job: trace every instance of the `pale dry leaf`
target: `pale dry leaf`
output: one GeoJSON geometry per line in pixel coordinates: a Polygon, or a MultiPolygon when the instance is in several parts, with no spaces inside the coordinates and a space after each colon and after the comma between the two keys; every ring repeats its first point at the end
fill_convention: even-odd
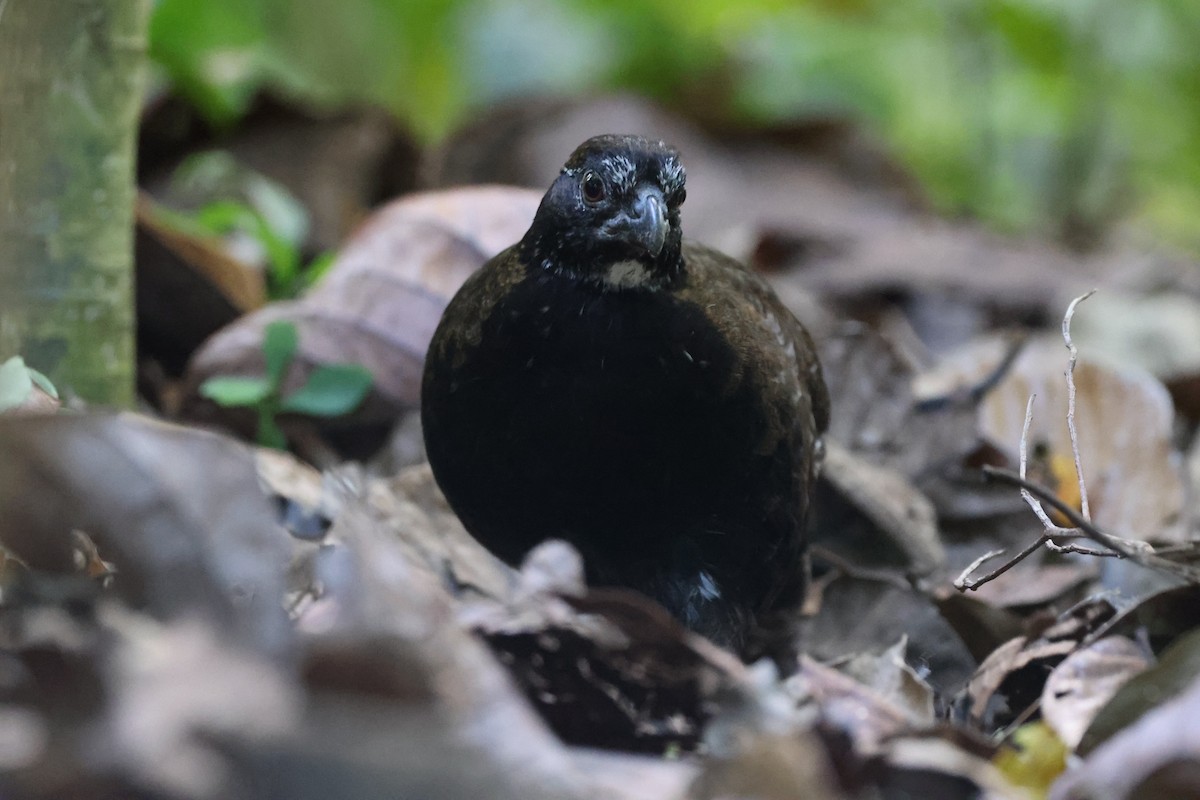
{"type": "Polygon", "coordinates": [[[1193,295],[1182,292],[1151,294],[1106,289],[1089,299],[1085,313],[1080,313],[1073,323],[1073,337],[1080,351],[1106,363],[1143,369],[1162,379],[1200,372],[1200,302],[1193,295]]]}
{"type": "MultiPolygon", "coordinates": [[[[1130,800],[1156,796],[1139,792],[1140,785],[1161,769],[1181,761],[1195,763],[1200,756],[1200,680],[1194,680],[1188,689],[1180,695],[1149,711],[1136,722],[1115,735],[1095,750],[1081,763],[1073,766],[1051,786],[1050,800],[1130,800]]],[[[1188,792],[1170,796],[1175,797],[1194,797],[1200,794],[1200,781],[1192,781],[1188,792]]]]}
{"type": "Polygon", "coordinates": [[[902,637],[898,642],[879,654],[867,653],[857,654],[838,666],[839,670],[871,688],[882,697],[899,707],[905,709],[914,725],[931,725],[934,720],[934,692],[927,682],[906,662],[907,637],[902,637]]]}
{"type": "Polygon", "coordinates": [[[1124,684],[1149,666],[1150,662],[1142,648],[1129,639],[1117,635],[1098,640],[1071,654],[1050,673],[1043,690],[1041,708],[1044,719],[1071,750],[1075,749],[1095,717],[1124,684]]]}
{"type": "Polygon", "coordinates": [[[143,617],[108,608],[106,620],[122,644],[107,667],[113,693],[109,720],[96,747],[111,751],[151,784],[189,796],[217,798],[228,785],[228,766],[212,744],[212,736],[265,739],[281,735],[298,725],[302,700],[286,674],[262,655],[232,646],[209,622],[187,618],[165,627],[143,617]]]}
{"type": "Polygon", "coordinates": [[[877,753],[883,742],[893,736],[928,724],[929,720],[922,714],[885,696],[869,686],[833,667],[823,665],[806,656],[801,656],[799,671],[787,681],[788,690],[799,700],[811,699],[819,710],[822,719],[848,736],[853,741],[856,751],[865,754],[877,753]]]}
{"type": "MultiPolygon", "coordinates": [[[[1180,460],[1171,445],[1174,410],[1164,385],[1147,373],[1132,369],[1117,370],[1087,361],[1083,352],[1074,376],[1077,391],[1076,423],[1079,435],[1079,447],[1094,522],[1101,528],[1119,536],[1156,543],[1179,541],[1183,535],[1184,486],[1180,460]]],[[[979,408],[979,432],[996,447],[1010,454],[1014,464],[1029,396],[1036,395],[1028,440],[1031,453],[1042,447],[1058,457],[1071,458],[1072,451],[1066,422],[1067,393],[1064,375],[1068,354],[1059,339],[1031,341],[1015,362],[1007,376],[989,393],[979,408]]]]}
{"type": "MultiPolygon", "coordinates": [[[[1040,640],[1031,642],[1025,637],[1018,637],[997,648],[979,667],[967,686],[971,716],[978,720],[983,719],[990,701],[1009,676],[1036,661],[1060,659],[1078,648],[1078,642],[1071,640],[1046,641],[1040,640]]],[[[1011,709],[1014,713],[1021,709],[1011,709]]]]}

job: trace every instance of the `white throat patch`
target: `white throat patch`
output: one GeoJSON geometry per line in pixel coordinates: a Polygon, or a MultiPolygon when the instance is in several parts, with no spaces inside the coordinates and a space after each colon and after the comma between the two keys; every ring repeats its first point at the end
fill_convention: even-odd
{"type": "Polygon", "coordinates": [[[603,281],[608,287],[618,289],[639,287],[648,283],[651,277],[650,271],[641,262],[634,260],[626,260],[611,264],[603,274],[603,281]]]}

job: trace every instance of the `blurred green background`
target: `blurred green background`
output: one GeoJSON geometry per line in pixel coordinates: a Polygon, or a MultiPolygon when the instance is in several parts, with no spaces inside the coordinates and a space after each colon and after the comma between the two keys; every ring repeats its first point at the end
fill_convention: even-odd
{"type": "Polygon", "coordinates": [[[217,123],[232,123],[262,86],[322,108],[370,102],[388,108],[424,142],[435,142],[491,103],[532,93],[574,94],[623,88],[637,90],[694,117],[756,127],[848,118],[872,133],[916,176],[938,209],[947,214],[977,216],[1000,230],[1088,242],[1099,232],[1145,237],[1200,252],[1200,3],[1193,0],[808,0],[691,0],[340,0],[157,0],[151,30],[152,53],[163,74],[217,123]]]}

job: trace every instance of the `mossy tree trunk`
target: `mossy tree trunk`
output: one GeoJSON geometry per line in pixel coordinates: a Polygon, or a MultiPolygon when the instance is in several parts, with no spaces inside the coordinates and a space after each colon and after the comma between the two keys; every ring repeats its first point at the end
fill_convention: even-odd
{"type": "Polygon", "coordinates": [[[67,390],[92,403],[128,406],[134,398],[133,213],[136,128],[142,94],[150,0],[0,0],[0,361],[16,353],[67,390]]]}

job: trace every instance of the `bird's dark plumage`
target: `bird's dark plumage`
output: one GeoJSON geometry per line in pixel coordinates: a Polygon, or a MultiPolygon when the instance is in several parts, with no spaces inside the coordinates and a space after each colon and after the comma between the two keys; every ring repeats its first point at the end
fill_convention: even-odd
{"type": "Polygon", "coordinates": [[[764,281],[727,256],[681,238],[680,207],[685,197],[684,172],[672,148],[636,136],[602,136],[580,145],[549,189],[525,238],[488,262],[464,284],[447,308],[429,350],[423,383],[422,416],[429,459],[440,487],[470,533],[499,556],[514,563],[544,538],[565,538],[581,551],[592,583],[633,587],[655,598],[688,626],[744,653],[749,632],[774,612],[795,608],[803,594],[806,511],[828,417],[828,397],[811,338],[764,281]]]}

